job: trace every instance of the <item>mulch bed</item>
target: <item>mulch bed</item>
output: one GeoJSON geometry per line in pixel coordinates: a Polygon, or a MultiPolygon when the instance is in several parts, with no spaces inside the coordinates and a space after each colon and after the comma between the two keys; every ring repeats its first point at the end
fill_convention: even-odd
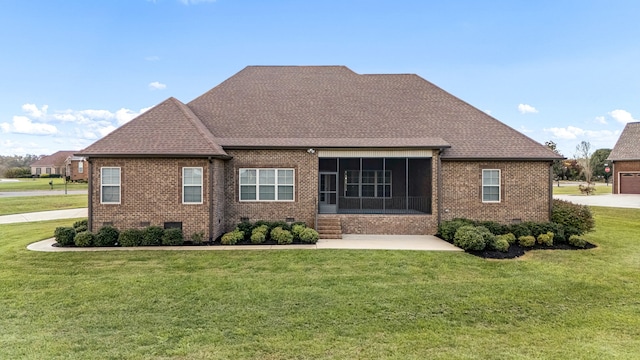
{"type": "Polygon", "coordinates": [[[528,251],[533,250],[585,250],[595,248],[598,246],[587,242],[587,245],[583,248],[576,247],[569,244],[559,244],[551,246],[546,246],[538,244],[530,248],[524,248],[517,244],[510,245],[508,252],[502,252],[493,250],[471,251],[467,251],[467,253],[480,257],[490,259],[511,259],[519,257],[523,255],[528,251]]]}

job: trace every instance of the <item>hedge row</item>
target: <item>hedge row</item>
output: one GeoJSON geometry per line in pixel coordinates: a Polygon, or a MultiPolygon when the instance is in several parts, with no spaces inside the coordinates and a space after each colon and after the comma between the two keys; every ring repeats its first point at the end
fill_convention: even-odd
{"type": "Polygon", "coordinates": [[[220,240],[222,245],[232,245],[242,243],[262,244],[268,241],[273,241],[280,245],[286,244],[290,244],[294,242],[314,244],[318,241],[319,235],[316,230],[307,227],[305,223],[299,222],[290,225],[285,222],[276,222],[258,221],[254,223],[246,222],[239,223],[234,230],[223,235],[220,240]]]}

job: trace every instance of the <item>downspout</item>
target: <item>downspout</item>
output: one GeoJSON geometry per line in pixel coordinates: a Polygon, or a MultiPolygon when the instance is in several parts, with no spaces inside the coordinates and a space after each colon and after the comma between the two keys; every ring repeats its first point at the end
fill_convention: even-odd
{"type": "Polygon", "coordinates": [[[92,213],[93,205],[93,160],[87,157],[88,169],[88,227],[89,231],[94,232],[93,225],[93,211],[92,213]]]}
{"type": "Polygon", "coordinates": [[[209,202],[209,222],[208,226],[209,238],[209,244],[213,244],[213,229],[214,225],[213,223],[214,211],[213,202],[214,192],[213,185],[214,181],[213,176],[214,175],[213,168],[213,161],[211,157],[208,158],[209,166],[209,180],[208,184],[209,202]]]}
{"type": "Polygon", "coordinates": [[[549,182],[548,180],[549,186],[549,205],[548,220],[551,221],[553,210],[553,162],[550,162],[549,165],[549,182]]]}
{"type": "Polygon", "coordinates": [[[439,149],[437,154],[438,158],[437,163],[437,214],[437,219],[438,227],[441,223],[442,203],[442,169],[441,156],[444,149],[439,149]]]}

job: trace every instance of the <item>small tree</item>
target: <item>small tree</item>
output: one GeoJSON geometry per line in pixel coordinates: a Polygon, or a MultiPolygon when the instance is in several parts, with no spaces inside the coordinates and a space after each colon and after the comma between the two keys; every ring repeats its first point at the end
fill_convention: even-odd
{"type": "Polygon", "coordinates": [[[597,149],[591,157],[591,162],[594,176],[598,177],[602,177],[607,183],[610,173],[605,172],[605,168],[606,168],[605,164],[610,164],[606,160],[610,154],[612,150],[603,148],[604,149],[597,149]]]}
{"type": "Polygon", "coordinates": [[[593,170],[593,166],[591,160],[592,155],[591,148],[591,144],[586,141],[582,141],[576,148],[576,153],[575,157],[578,163],[582,168],[582,172],[588,185],[592,183],[593,170]]]}

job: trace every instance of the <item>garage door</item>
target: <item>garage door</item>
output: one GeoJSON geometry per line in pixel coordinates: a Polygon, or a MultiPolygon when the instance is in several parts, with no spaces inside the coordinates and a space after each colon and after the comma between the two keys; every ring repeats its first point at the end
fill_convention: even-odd
{"type": "Polygon", "coordinates": [[[620,173],[620,193],[625,194],[640,194],[640,173],[620,173]]]}

